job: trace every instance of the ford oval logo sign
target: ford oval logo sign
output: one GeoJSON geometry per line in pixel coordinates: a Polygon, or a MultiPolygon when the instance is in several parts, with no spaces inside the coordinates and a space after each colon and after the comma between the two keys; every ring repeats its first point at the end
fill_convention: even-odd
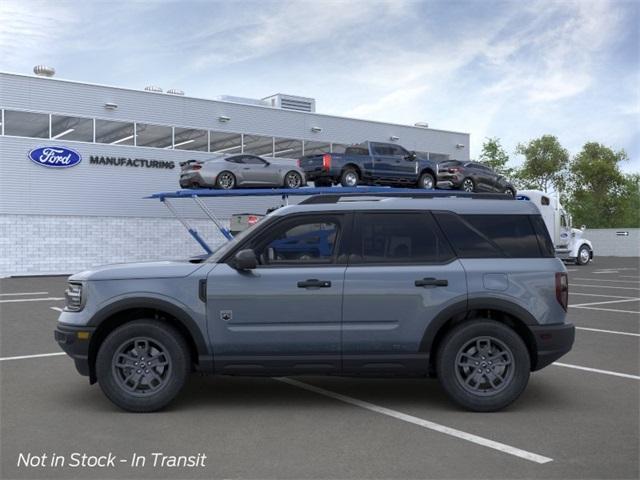
{"type": "Polygon", "coordinates": [[[82,159],[81,155],[73,150],[63,147],[50,147],[42,147],[31,150],[28,155],[30,160],[39,165],[52,168],[67,168],[72,167],[80,163],[82,159]]]}

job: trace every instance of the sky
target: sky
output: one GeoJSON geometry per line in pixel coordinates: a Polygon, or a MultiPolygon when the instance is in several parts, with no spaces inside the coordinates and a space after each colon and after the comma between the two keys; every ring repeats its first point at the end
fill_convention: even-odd
{"type": "Polygon", "coordinates": [[[132,1],[0,0],[0,71],[29,74],[37,63],[55,67],[59,78],[140,89],[147,85],[183,89],[188,96],[212,98],[222,95],[262,98],[277,92],[316,98],[316,112],[411,125],[422,120],[434,128],[471,133],[471,157],[478,157],[485,137],[498,137],[517,166],[523,159],[514,153],[517,144],[545,134],[554,134],[573,156],[586,141],[595,141],[628,153],[630,160],[622,165],[623,171],[640,173],[640,0],[468,1],[349,0],[345,1],[132,1]]]}

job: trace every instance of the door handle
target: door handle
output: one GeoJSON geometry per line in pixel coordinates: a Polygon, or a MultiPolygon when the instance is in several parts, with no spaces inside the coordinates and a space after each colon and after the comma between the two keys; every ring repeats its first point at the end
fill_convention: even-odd
{"type": "Polygon", "coordinates": [[[444,287],[448,286],[448,280],[444,279],[424,278],[420,280],[415,280],[414,285],[417,287],[427,287],[431,286],[438,287],[444,287]]]}
{"type": "Polygon", "coordinates": [[[305,281],[301,281],[297,282],[297,288],[331,288],[331,281],[323,281],[316,279],[309,279],[305,281]]]}

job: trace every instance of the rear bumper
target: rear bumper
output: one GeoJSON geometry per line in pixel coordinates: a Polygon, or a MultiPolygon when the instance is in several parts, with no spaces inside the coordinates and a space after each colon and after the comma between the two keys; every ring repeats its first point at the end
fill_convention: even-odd
{"type": "Polygon", "coordinates": [[[90,376],[89,355],[89,348],[90,340],[96,328],[81,326],[75,326],[62,324],[58,324],[54,332],[54,337],[57,342],[65,353],[66,353],[74,360],[76,368],[81,375],[86,376],[90,376]]]}
{"type": "Polygon", "coordinates": [[[323,170],[319,168],[317,169],[304,170],[305,177],[307,181],[313,181],[319,179],[333,179],[337,176],[332,171],[328,170],[323,170]]]}
{"type": "Polygon", "coordinates": [[[570,351],[573,345],[575,336],[575,325],[568,323],[566,324],[538,326],[530,326],[530,328],[535,340],[537,356],[535,364],[532,369],[532,371],[538,370],[547,366],[566,354],[570,351]]]}
{"type": "Polygon", "coordinates": [[[454,174],[446,174],[438,173],[437,186],[440,188],[460,188],[463,178],[458,176],[454,174]]]}
{"type": "Polygon", "coordinates": [[[190,188],[196,186],[208,186],[201,174],[198,172],[194,172],[190,173],[185,173],[180,176],[180,188],[190,188]]]}

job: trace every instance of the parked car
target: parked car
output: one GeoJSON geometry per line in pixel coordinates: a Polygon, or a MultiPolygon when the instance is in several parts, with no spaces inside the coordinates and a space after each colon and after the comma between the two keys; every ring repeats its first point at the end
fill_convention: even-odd
{"type": "Polygon", "coordinates": [[[481,192],[504,193],[514,197],[516,193],[516,188],[502,175],[496,172],[489,167],[478,162],[453,160],[449,160],[438,163],[438,180],[437,184],[439,188],[448,188],[459,189],[468,192],[481,192]]]}
{"type": "Polygon", "coordinates": [[[450,398],[468,410],[491,411],[506,407],[524,391],[531,372],[545,367],[572,349],[575,327],[567,322],[568,284],[565,266],[554,254],[553,245],[537,208],[530,202],[492,198],[428,195],[421,197],[391,197],[381,201],[364,197],[342,201],[335,195],[316,197],[276,210],[220,248],[201,263],[182,261],[121,264],[101,267],[71,276],[65,293],[66,305],[59,317],[54,338],[75,361],[76,370],[98,384],[109,399],[123,409],[142,413],[163,408],[180,392],[190,371],[229,375],[272,376],[312,374],[328,374],[348,376],[413,377],[436,376],[450,398]]]}
{"type": "Polygon", "coordinates": [[[241,187],[282,187],[295,189],[305,185],[306,181],[304,171],[297,166],[293,160],[272,159],[268,160],[258,156],[246,154],[229,156],[221,156],[214,159],[205,161],[191,160],[181,163],[180,188],[210,188],[231,189],[241,187]]]}
{"type": "Polygon", "coordinates": [[[359,185],[372,185],[379,184],[432,189],[436,187],[436,162],[420,157],[397,144],[373,142],[367,142],[347,147],[344,154],[334,153],[315,154],[302,157],[299,161],[299,165],[304,171],[308,181],[313,181],[316,186],[330,186],[334,184],[340,184],[346,187],[353,187],[359,185]]]}

